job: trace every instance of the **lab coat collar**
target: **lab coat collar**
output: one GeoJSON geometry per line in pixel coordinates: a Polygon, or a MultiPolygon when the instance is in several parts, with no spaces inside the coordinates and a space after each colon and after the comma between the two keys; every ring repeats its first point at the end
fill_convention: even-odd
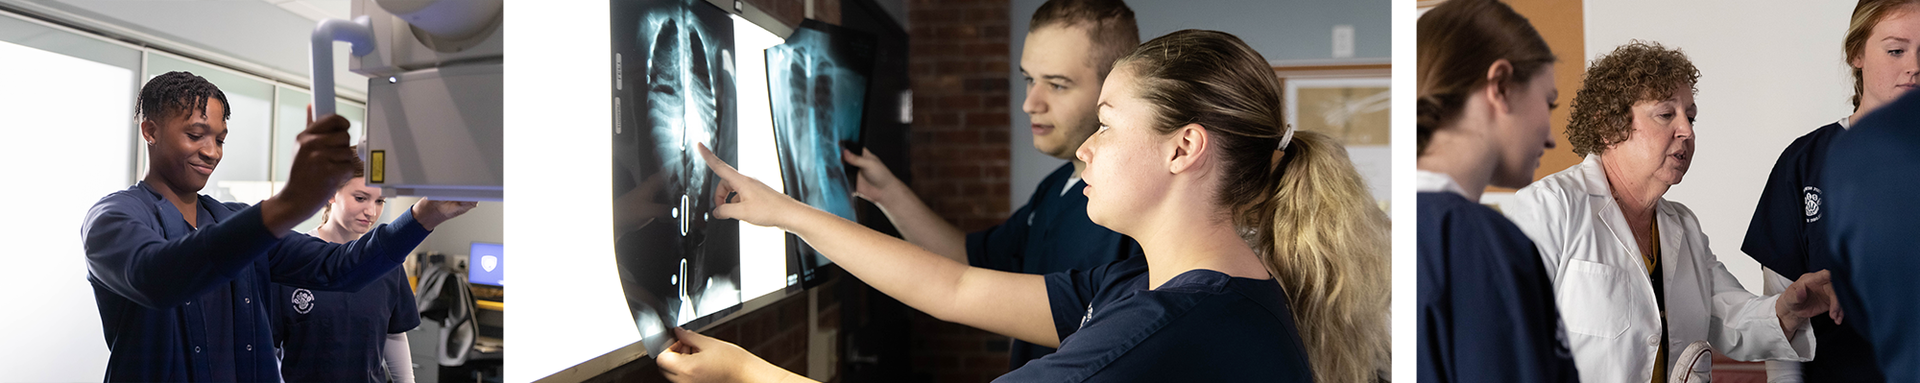
{"type": "MultiPolygon", "coordinates": [[[[1582,180],[1589,197],[1593,214],[1599,215],[1601,222],[1609,227],[1609,231],[1615,239],[1635,257],[1644,257],[1632,235],[1631,227],[1626,223],[1623,210],[1611,195],[1609,182],[1601,165],[1598,154],[1588,154],[1580,165],[1582,180]]],[[[1686,229],[1669,202],[1662,197],[1653,202],[1654,216],[1659,232],[1658,240],[1663,254],[1658,255],[1662,264],[1672,264],[1664,255],[1687,246],[1686,229]]],[[[1663,280],[1670,280],[1673,269],[1664,267],[1663,280]]]]}
{"type": "Polygon", "coordinates": [[[1599,155],[1595,153],[1588,153],[1580,165],[1582,172],[1582,180],[1584,181],[1586,190],[1590,196],[1607,197],[1611,200],[1609,183],[1607,179],[1603,168],[1600,162],[1599,155]]]}
{"type": "MultiPolygon", "coordinates": [[[[1613,211],[1620,213],[1620,209],[1611,196],[1610,185],[1600,161],[1599,154],[1589,153],[1580,165],[1585,188],[1590,197],[1600,197],[1609,202],[1613,211]]],[[[1661,197],[1653,202],[1656,217],[1663,216],[1671,216],[1677,214],[1668,205],[1668,201],[1661,197]]],[[[1665,226],[1667,221],[1662,220],[1661,225],[1665,226]]],[[[1624,217],[1622,212],[1622,221],[1624,217]]]]}
{"type": "Polygon", "coordinates": [[[1423,170],[1417,170],[1416,177],[1416,182],[1417,192],[1450,192],[1465,197],[1467,194],[1461,186],[1453,179],[1448,175],[1440,173],[1423,170]]]}
{"type": "MultiPolygon", "coordinates": [[[[1619,241],[1621,247],[1637,259],[1645,255],[1640,252],[1640,241],[1634,241],[1634,231],[1626,223],[1626,212],[1620,212],[1620,204],[1613,197],[1613,193],[1607,182],[1607,169],[1602,169],[1599,165],[1599,154],[1586,154],[1586,160],[1580,161],[1580,181],[1586,185],[1586,192],[1590,206],[1603,225],[1607,225],[1607,233],[1613,234],[1613,241],[1619,241]]],[[[1670,264],[1665,255],[1680,246],[1686,246],[1686,232],[1679,219],[1667,205],[1667,198],[1663,197],[1653,201],[1653,221],[1657,221],[1661,230],[1660,237],[1654,241],[1661,241],[1661,264],[1670,264]]],[[[1666,268],[1662,280],[1669,279],[1673,268],[1666,268]]],[[[1652,270],[1642,266],[1642,276],[1652,270]]]]}

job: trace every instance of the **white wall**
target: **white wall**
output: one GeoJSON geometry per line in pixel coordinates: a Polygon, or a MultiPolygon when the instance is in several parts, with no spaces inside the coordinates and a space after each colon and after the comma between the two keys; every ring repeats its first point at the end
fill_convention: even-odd
{"type": "Polygon", "coordinates": [[[1671,189],[1665,198],[1686,204],[1697,214],[1715,255],[1755,294],[1762,290],[1760,265],[1739,250],[1760,191],[1777,157],[1793,139],[1851,113],[1851,83],[1840,47],[1852,8],[1851,1],[1745,1],[1591,0],[1585,2],[1586,55],[1590,61],[1633,39],[1656,41],[1668,47],[1682,49],[1701,72],[1698,88],[1697,157],[1682,183],[1671,189]]]}
{"type": "Polygon", "coordinates": [[[0,189],[0,200],[11,201],[4,229],[0,229],[0,242],[8,243],[9,266],[0,268],[0,291],[14,292],[7,303],[10,312],[0,325],[0,381],[94,381],[104,376],[107,353],[87,273],[80,232],[87,211],[100,197],[127,187],[133,135],[129,132],[134,94],[127,84],[133,79],[133,70],[0,41],[0,84],[0,112],[0,116],[7,116],[9,141],[17,143],[8,153],[25,165],[9,185],[0,189]]]}
{"type": "Polygon", "coordinates": [[[537,380],[641,339],[625,304],[612,304],[624,301],[613,256],[609,191],[611,155],[608,128],[612,110],[607,88],[612,81],[608,5],[604,2],[557,2],[535,6],[524,1],[505,4],[517,31],[536,31],[568,25],[574,38],[555,38],[559,34],[509,33],[504,37],[515,58],[506,75],[504,116],[507,126],[539,126],[543,129],[506,129],[507,159],[539,158],[541,166],[525,160],[507,161],[505,199],[520,201],[567,201],[566,207],[534,203],[515,204],[504,212],[512,228],[506,241],[520,250],[518,268],[512,270],[514,314],[508,317],[506,329],[518,349],[539,351],[512,352],[513,367],[506,370],[509,383],[537,380]],[[611,329],[632,329],[623,333],[611,329]]]}

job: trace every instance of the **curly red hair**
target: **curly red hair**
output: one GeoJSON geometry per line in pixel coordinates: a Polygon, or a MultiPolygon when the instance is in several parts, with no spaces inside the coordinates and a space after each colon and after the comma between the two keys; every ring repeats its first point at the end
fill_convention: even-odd
{"type": "Polygon", "coordinates": [[[1657,43],[1635,40],[1594,61],[1587,70],[1581,87],[1571,104],[1570,120],[1566,129],[1568,140],[1577,155],[1602,154],[1607,147],[1626,140],[1632,129],[1631,107],[1637,102],[1665,100],[1680,91],[1697,92],[1696,84],[1700,76],[1699,71],[1681,50],[1667,48],[1657,43]]]}

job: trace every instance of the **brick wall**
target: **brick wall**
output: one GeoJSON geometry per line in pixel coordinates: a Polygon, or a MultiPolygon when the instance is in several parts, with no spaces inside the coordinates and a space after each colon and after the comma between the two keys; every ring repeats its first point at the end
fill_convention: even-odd
{"type": "MultiPolygon", "coordinates": [[[[913,189],[937,213],[964,231],[980,230],[1004,221],[1009,213],[1010,126],[1009,109],[1009,0],[908,0],[910,46],[909,75],[913,91],[912,155],[913,189]]],[[[911,369],[915,380],[933,382],[986,382],[1006,372],[1008,338],[961,325],[943,322],[916,311],[911,314],[911,369]]]]}
{"type": "Polygon", "coordinates": [[[931,208],[963,230],[979,230],[1005,220],[1009,210],[1009,112],[1007,104],[1010,93],[1007,78],[1009,71],[1008,0],[910,0],[907,6],[909,16],[911,51],[909,66],[913,92],[913,130],[911,134],[914,189],[931,208]]]}

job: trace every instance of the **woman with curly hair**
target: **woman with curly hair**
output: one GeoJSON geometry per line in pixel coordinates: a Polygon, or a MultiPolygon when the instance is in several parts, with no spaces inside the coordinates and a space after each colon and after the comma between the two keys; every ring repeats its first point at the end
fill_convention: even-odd
{"type": "MultiPolygon", "coordinates": [[[[1822,171],[1832,143],[1858,120],[1914,88],[1920,67],[1920,11],[1920,0],[1860,0],[1854,10],[1842,45],[1844,58],[1851,68],[1855,93],[1851,97],[1853,113],[1797,138],[1780,154],[1763,189],[1740,250],[1781,276],[1797,276],[1810,271],[1838,267],[1825,246],[1828,227],[1825,204],[1827,183],[1822,171]]],[[[1816,318],[1810,325],[1821,340],[1816,348],[1823,357],[1807,363],[1769,363],[1769,375],[1790,381],[1803,375],[1807,382],[1885,382],[1868,343],[1854,327],[1816,318]]],[[[1785,284],[1783,280],[1770,278],[1769,287],[1785,284]]]]}
{"type": "Polygon", "coordinates": [[[1575,362],[1583,382],[1663,382],[1669,369],[1687,380],[1710,371],[1705,355],[1708,346],[1736,360],[1807,360],[1814,358],[1807,318],[1824,313],[1841,318],[1826,271],[1805,275],[1779,295],[1757,296],[1747,291],[1715,257],[1693,211],[1661,196],[1684,178],[1694,154],[1695,85],[1700,74],[1683,52],[1654,43],[1632,42],[1592,62],[1573,103],[1566,135],[1576,154],[1585,156],[1584,162],[1544,178],[1518,191],[1505,212],[1535,243],[1551,277],[1575,362]]]}

